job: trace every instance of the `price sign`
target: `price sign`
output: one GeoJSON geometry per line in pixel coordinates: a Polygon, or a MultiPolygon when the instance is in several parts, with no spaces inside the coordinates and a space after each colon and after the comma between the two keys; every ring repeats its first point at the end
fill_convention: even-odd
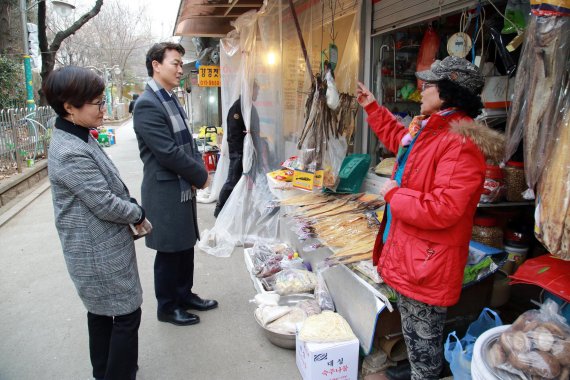
{"type": "Polygon", "coordinates": [[[200,66],[198,76],[198,85],[201,87],[220,87],[221,83],[220,74],[220,66],[200,66]]]}

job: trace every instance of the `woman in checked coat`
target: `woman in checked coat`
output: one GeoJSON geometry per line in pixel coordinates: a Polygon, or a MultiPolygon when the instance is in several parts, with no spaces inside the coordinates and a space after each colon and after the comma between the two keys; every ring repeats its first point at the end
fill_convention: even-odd
{"type": "Polygon", "coordinates": [[[133,224],[138,231],[149,228],[144,211],[130,195],[115,166],[88,131],[101,125],[105,109],[104,88],[103,80],[88,69],[70,66],[53,71],[42,87],[50,105],[58,115],[50,144],[48,159],[49,178],[51,183],[56,226],[61,242],[68,271],[77,291],[87,310],[90,356],[95,379],[136,379],[138,348],[138,330],[141,318],[142,290],[138,273],[133,236],[129,224],[133,224]]]}

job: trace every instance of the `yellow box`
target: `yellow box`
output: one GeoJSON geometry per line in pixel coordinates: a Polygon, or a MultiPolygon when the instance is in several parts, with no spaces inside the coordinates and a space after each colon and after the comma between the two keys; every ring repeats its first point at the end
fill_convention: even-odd
{"type": "Polygon", "coordinates": [[[314,186],[314,180],[315,174],[310,172],[305,171],[295,170],[293,178],[293,186],[300,189],[312,191],[314,186]]]}
{"type": "Polygon", "coordinates": [[[314,187],[320,188],[323,186],[324,174],[324,170],[317,170],[314,174],[314,187]]]}

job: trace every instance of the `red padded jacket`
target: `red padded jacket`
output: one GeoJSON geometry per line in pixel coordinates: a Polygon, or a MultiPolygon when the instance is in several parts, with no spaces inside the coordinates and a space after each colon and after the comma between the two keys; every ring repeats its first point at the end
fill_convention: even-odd
{"type": "MultiPolygon", "coordinates": [[[[436,114],[432,115],[415,142],[407,160],[400,186],[386,193],[385,200],[390,204],[392,219],[386,243],[382,243],[385,220],[382,224],[376,240],[373,259],[383,280],[401,294],[416,300],[435,306],[450,306],[458,302],[461,290],[464,270],[467,259],[474,214],[482,192],[486,166],[486,158],[501,159],[504,141],[503,136],[487,127],[476,123],[462,112],[458,111],[446,116],[436,114]]],[[[402,138],[408,131],[387,109],[374,102],[366,107],[369,125],[384,145],[395,154],[402,138]]]]}

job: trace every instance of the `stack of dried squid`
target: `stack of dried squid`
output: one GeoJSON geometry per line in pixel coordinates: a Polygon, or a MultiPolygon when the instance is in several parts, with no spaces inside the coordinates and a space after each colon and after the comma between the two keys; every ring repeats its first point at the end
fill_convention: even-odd
{"type": "Polygon", "coordinates": [[[306,227],[311,229],[321,242],[327,245],[334,253],[328,260],[346,264],[372,258],[372,252],[379,226],[376,219],[364,213],[368,210],[375,210],[384,205],[384,201],[376,195],[368,194],[351,194],[338,197],[329,195],[310,193],[282,201],[281,205],[292,205],[299,206],[290,215],[303,219],[306,227]]]}

